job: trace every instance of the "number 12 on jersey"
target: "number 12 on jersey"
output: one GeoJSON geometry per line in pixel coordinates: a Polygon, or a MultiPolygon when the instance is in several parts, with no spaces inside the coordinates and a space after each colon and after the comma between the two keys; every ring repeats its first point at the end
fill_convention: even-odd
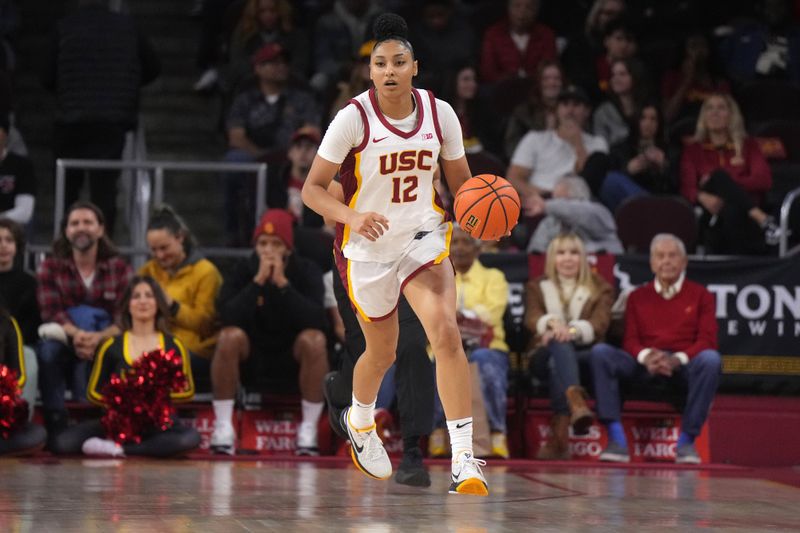
{"type": "Polygon", "coordinates": [[[418,177],[414,175],[403,177],[392,177],[393,185],[392,203],[403,203],[412,202],[417,200],[417,195],[415,191],[418,185],[418,177]]]}

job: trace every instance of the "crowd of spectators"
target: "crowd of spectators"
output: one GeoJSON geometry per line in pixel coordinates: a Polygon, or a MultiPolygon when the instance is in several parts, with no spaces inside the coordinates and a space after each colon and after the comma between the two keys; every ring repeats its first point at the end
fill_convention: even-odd
{"type": "MultiPolygon", "coordinates": [[[[744,85],[763,80],[800,82],[800,34],[790,0],[766,0],[756,3],[685,2],[668,9],[658,3],[597,0],[560,8],[548,0],[468,1],[399,1],[337,0],[321,11],[315,2],[206,0],[197,66],[201,71],[195,90],[219,90],[225,110],[226,162],[270,161],[268,212],[255,229],[252,184],[235,172],[221,176],[226,244],[252,248],[252,255],[226,276],[200,255],[187,226],[169,207],[153,212],[146,234],[151,257],[130,287],[133,271],[111,242],[116,210],[116,177],[101,172],[89,176],[93,203],[77,201],[81,177],[75,174],[67,181],[68,208],[59,237],[34,278],[20,268],[26,229],[35,211],[34,171],[14,126],[10,91],[0,117],[0,318],[14,317],[24,343],[18,350],[28,371],[25,395],[36,398],[35,368],[50,450],[79,449],[98,434],[96,424],[67,438],[66,388],[77,402],[91,397],[89,373],[132,341],[151,348],[156,335],[177,346],[193,373],[210,377],[216,423],[212,446],[227,454],[236,451],[231,416],[241,368],[293,376],[303,399],[297,446],[300,453],[318,454],[316,427],[323,408],[322,380],[329,367],[329,347],[337,338],[320,266],[301,255],[293,225],[324,229],[321,219],[302,205],[298,195],[325,127],[350,98],[369,87],[370,22],[383,10],[420,11],[410,19],[421,85],[451,103],[461,123],[466,151],[499,160],[522,200],[525,234],[504,244],[512,250],[547,254],[545,276],[528,284],[526,323],[550,381],[553,411],[552,436],[540,453],[542,459],[565,458],[568,426],[580,434],[592,420],[579,379],[578,362],[591,361],[599,417],[611,435],[607,459],[624,461],[629,454],[619,427],[615,379],[662,378],[677,386],[689,383],[691,404],[681,435],[681,461],[694,462],[698,457],[692,443],[707,414],[719,370],[715,330],[709,321],[707,291],[685,279],[686,253],[678,238],[662,235],[652,243],[651,262],[656,279],[630,297],[621,349],[603,343],[611,311],[611,287],[587,271],[586,252],[625,252],[615,233],[614,210],[637,195],[679,195],[698,212],[703,246],[712,253],[767,254],[781,237],[766,199],[772,185],[770,166],[735,98],[744,85]],[[671,306],[693,297],[699,313],[677,331],[664,331],[646,320],[662,298],[671,306]],[[154,302],[152,317],[134,306],[134,298],[154,302]]],[[[82,0],[80,9],[59,23],[43,81],[55,91],[58,107],[55,150],[60,156],[118,158],[124,133],[135,124],[139,89],[161,71],[156,53],[128,16],[109,13],[93,0],[82,0]],[[112,32],[121,47],[98,47],[77,35],[105,39],[112,32]],[[107,69],[103,76],[87,76],[85,70],[107,69]],[[89,48],[103,53],[87,63],[89,48]]],[[[504,415],[508,351],[501,324],[509,290],[500,273],[479,264],[479,245],[458,231],[452,240],[462,331],[481,374],[494,455],[508,456],[504,415]]],[[[0,66],[13,73],[13,4],[0,1],[0,66]]],[[[173,454],[196,446],[196,434],[179,432],[164,440],[173,454]]],[[[95,442],[88,449],[110,455],[154,453],[95,442]]]]}

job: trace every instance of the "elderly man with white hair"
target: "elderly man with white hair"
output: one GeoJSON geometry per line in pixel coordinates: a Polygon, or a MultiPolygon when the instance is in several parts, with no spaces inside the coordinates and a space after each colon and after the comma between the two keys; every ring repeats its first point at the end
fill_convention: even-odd
{"type": "Polygon", "coordinates": [[[613,215],[604,205],[591,200],[591,192],[585,180],[577,176],[564,176],[557,181],[552,192],[552,198],[545,200],[540,195],[528,201],[527,216],[546,215],[536,228],[529,242],[527,250],[530,253],[545,253],[551,240],[558,235],[565,232],[573,232],[581,237],[588,253],[605,252],[615,254],[624,254],[623,247],[617,235],[617,230],[613,215]]]}
{"type": "Polygon", "coordinates": [[[717,327],[714,297],[704,286],[686,279],[687,255],[682,241],[672,234],[658,234],[651,240],[650,265],[656,279],[633,291],[628,298],[625,316],[625,329],[622,350],[607,344],[597,344],[592,349],[590,358],[598,419],[606,425],[608,432],[608,446],[599,458],[604,461],[629,462],[630,458],[624,431],[620,422],[621,403],[619,381],[624,380],[662,381],[686,395],[676,453],[676,463],[700,464],[700,458],[694,444],[707,418],[719,382],[721,361],[717,346],[717,327]]]}

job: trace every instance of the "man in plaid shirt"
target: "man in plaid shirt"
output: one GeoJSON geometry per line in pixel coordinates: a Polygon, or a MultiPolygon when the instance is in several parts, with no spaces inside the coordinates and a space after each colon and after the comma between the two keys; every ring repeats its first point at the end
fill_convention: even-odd
{"type": "Polygon", "coordinates": [[[108,338],[119,334],[120,330],[114,323],[119,304],[132,276],[132,269],[117,253],[116,249],[105,233],[103,212],[96,206],[88,202],[76,202],[67,210],[60,237],[54,242],[52,256],[43,261],[37,272],[38,284],[37,293],[43,324],[40,330],[41,341],[37,350],[40,380],[39,384],[49,439],[66,427],[67,417],[64,402],[66,376],[69,371],[73,398],[79,401],[86,400],[86,387],[92,359],[98,346],[108,338]]]}

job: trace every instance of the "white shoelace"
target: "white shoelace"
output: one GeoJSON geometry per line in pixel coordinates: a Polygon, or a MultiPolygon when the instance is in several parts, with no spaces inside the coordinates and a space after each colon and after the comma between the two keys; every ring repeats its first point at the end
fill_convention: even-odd
{"type": "Polygon", "coordinates": [[[480,467],[484,466],[487,464],[485,460],[483,460],[473,457],[468,458],[470,459],[465,459],[457,461],[462,463],[461,466],[461,472],[458,477],[462,477],[465,473],[468,477],[473,477],[475,476],[470,474],[476,474],[481,477],[483,477],[480,467]]]}
{"type": "Polygon", "coordinates": [[[369,461],[375,461],[383,458],[386,454],[385,450],[382,443],[373,430],[366,433],[363,445],[366,451],[365,458],[369,461]]]}

